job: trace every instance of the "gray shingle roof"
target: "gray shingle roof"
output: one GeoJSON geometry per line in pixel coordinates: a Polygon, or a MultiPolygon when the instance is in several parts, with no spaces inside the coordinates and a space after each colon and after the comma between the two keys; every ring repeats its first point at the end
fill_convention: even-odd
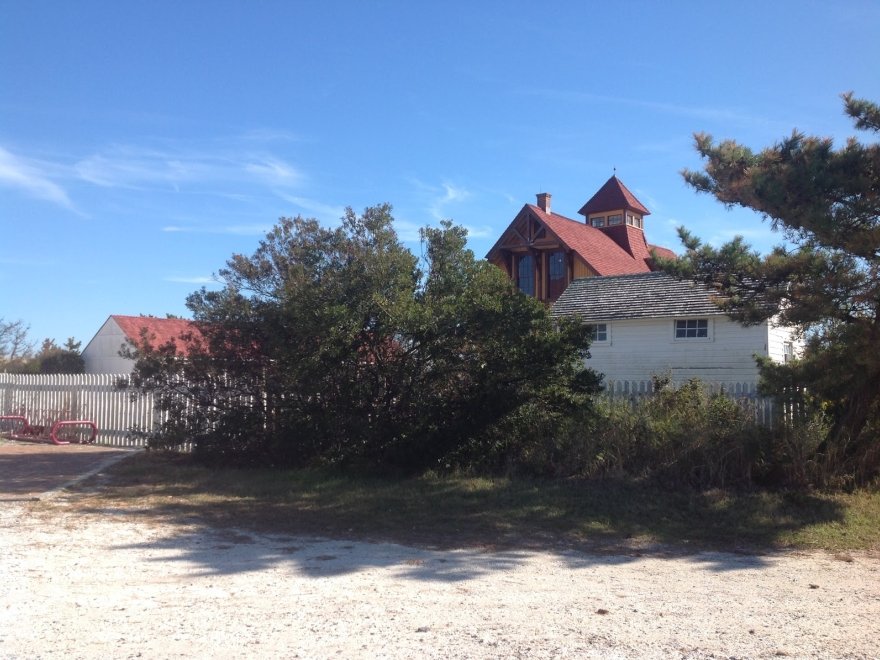
{"type": "Polygon", "coordinates": [[[620,319],[683,317],[685,316],[712,316],[724,314],[713,301],[717,297],[708,286],[687,280],[679,280],[665,273],[654,272],[638,274],[574,279],[552,307],[551,314],[558,317],[578,315],[585,321],[596,321],[620,319]]]}

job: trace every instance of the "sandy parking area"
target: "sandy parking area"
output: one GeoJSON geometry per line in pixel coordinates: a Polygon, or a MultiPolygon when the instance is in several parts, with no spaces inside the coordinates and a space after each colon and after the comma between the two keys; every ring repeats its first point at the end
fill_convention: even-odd
{"type": "Polygon", "coordinates": [[[58,446],[43,442],[26,442],[10,441],[0,436],[0,506],[3,502],[32,499],[47,491],[56,489],[135,453],[137,450],[94,445],[73,444],[58,446]]]}
{"type": "Polygon", "coordinates": [[[259,535],[248,532],[163,523],[112,510],[76,514],[62,496],[45,502],[0,502],[0,658],[58,658],[433,657],[438,658],[665,657],[807,657],[868,658],[880,655],[880,559],[866,555],[835,557],[822,553],[757,556],[713,553],[683,555],[657,551],[641,554],[602,556],[562,550],[557,552],[456,550],[442,551],[385,544],[259,535]]]}

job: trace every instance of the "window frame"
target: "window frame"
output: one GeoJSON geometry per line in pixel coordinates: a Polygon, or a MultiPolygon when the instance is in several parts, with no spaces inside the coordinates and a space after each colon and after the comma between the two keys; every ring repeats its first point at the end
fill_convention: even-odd
{"type": "Polygon", "coordinates": [[[615,214],[607,216],[607,226],[618,226],[624,224],[624,218],[622,214],[615,214]]]}
{"type": "Polygon", "coordinates": [[[602,344],[606,344],[610,343],[610,337],[611,335],[610,330],[611,324],[607,322],[598,322],[594,323],[590,323],[586,324],[590,331],[591,344],[599,343],[602,344]]]}
{"type": "Polygon", "coordinates": [[[517,270],[516,275],[516,287],[521,292],[532,297],[536,297],[537,293],[537,287],[535,275],[535,271],[537,260],[533,254],[529,253],[526,253],[519,256],[516,263],[517,270]],[[531,260],[530,277],[531,284],[530,286],[530,290],[527,291],[522,288],[521,283],[523,279],[521,270],[523,262],[527,259],[531,260]]]}
{"type": "Polygon", "coordinates": [[[590,218],[590,223],[592,227],[597,228],[606,227],[606,220],[605,216],[596,216],[590,218]]]}
{"type": "Polygon", "coordinates": [[[696,317],[692,318],[681,318],[673,320],[672,327],[673,340],[677,342],[706,342],[713,341],[713,325],[708,317],[696,317]],[[701,330],[705,330],[705,334],[701,334],[701,330]],[[683,328],[679,324],[684,324],[683,328]],[[680,334],[681,330],[685,334],[680,334]]]}
{"type": "Polygon", "coordinates": [[[566,253],[562,250],[556,250],[552,252],[548,252],[547,259],[547,274],[548,282],[556,280],[564,280],[566,276],[566,253]],[[554,272],[554,257],[559,257],[556,261],[559,267],[558,273],[554,272]]]}

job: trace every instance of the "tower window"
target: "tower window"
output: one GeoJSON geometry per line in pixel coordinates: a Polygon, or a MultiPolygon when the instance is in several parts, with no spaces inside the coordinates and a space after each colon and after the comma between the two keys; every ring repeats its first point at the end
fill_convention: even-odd
{"type": "Polygon", "coordinates": [[[608,216],[608,226],[612,226],[619,225],[623,224],[623,218],[621,214],[612,215],[608,216]]]}
{"type": "Polygon", "coordinates": [[[593,227],[605,227],[605,216],[599,216],[591,218],[591,223],[593,227]]]}

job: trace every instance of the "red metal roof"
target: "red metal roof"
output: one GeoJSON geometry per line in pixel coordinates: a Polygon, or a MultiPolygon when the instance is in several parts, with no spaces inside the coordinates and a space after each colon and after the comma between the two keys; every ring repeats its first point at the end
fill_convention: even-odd
{"type": "Polygon", "coordinates": [[[630,209],[647,216],[651,212],[635,197],[614,174],[583,206],[578,213],[587,216],[591,214],[623,209],[630,209]]]}
{"type": "Polygon", "coordinates": [[[192,334],[194,338],[201,339],[201,334],[194,322],[184,319],[173,319],[139,316],[110,315],[132,344],[140,343],[143,331],[146,330],[147,336],[153,347],[159,347],[170,341],[174,342],[177,352],[185,357],[189,351],[188,344],[180,339],[181,334],[192,334]]]}

